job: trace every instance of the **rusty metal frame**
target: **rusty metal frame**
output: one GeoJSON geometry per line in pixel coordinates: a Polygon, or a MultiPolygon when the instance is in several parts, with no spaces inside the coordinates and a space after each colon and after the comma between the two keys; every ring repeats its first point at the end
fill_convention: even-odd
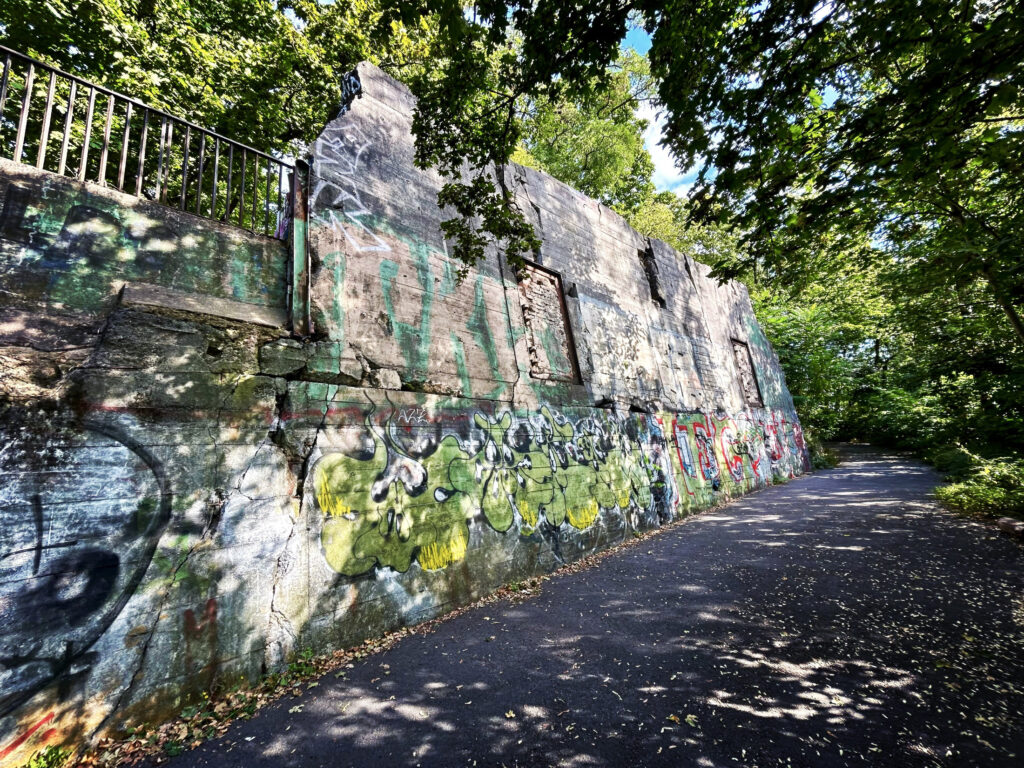
{"type": "Polygon", "coordinates": [[[741,392],[744,404],[751,407],[764,408],[764,397],[750,348],[749,343],[730,336],[730,345],[733,350],[733,359],[735,362],[735,349],[736,345],[742,346],[746,354],[750,369],[751,374],[759,402],[756,404],[750,402],[747,396],[747,392],[742,387],[742,375],[740,376],[741,392]]]}

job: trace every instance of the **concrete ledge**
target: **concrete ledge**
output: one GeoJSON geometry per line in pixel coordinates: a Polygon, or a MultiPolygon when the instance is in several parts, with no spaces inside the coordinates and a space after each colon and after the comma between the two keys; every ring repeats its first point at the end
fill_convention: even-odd
{"type": "Polygon", "coordinates": [[[121,294],[121,303],[126,306],[137,306],[141,307],[154,306],[228,319],[240,322],[254,324],[276,328],[284,328],[287,324],[287,314],[284,309],[273,308],[227,299],[194,294],[149,284],[133,283],[126,283],[121,294]]]}

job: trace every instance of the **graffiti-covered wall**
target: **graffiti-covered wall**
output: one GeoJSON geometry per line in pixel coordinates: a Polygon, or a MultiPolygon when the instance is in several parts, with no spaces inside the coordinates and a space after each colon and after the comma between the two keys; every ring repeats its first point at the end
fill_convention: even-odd
{"type": "Polygon", "coordinates": [[[637,235],[612,211],[536,171],[510,166],[506,180],[543,241],[533,265],[514,273],[496,252],[460,281],[438,227],[437,178],[412,166],[411,95],[370,65],[359,66],[363,95],[312,144],[288,239],[277,241],[10,163],[0,165],[0,621],[0,764],[17,765],[44,744],[87,739],[132,723],[171,716],[203,693],[277,669],[298,651],[342,646],[438,615],[509,582],[539,573],[743,492],[800,474],[806,462],[800,427],[774,354],[758,326],[743,285],[719,285],[693,257],[637,235]]]}

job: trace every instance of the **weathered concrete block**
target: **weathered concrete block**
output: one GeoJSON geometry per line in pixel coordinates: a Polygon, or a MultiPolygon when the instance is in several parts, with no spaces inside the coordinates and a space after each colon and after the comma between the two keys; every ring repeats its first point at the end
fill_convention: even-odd
{"type": "Polygon", "coordinates": [[[284,376],[295,372],[306,366],[312,352],[308,345],[291,339],[279,339],[264,345],[260,348],[259,355],[260,371],[266,375],[275,376],[284,376]]]}
{"type": "Polygon", "coordinates": [[[386,368],[379,368],[368,371],[367,378],[367,384],[371,387],[381,389],[398,390],[402,389],[402,381],[397,370],[386,368]]]}
{"type": "Polygon", "coordinates": [[[338,384],[360,384],[366,365],[351,347],[341,342],[331,341],[321,341],[311,345],[304,378],[315,381],[338,384]]]}

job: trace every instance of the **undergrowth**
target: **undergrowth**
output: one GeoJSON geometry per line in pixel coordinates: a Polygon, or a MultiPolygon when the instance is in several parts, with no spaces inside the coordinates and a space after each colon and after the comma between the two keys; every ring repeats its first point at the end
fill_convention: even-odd
{"type": "Polygon", "coordinates": [[[814,433],[809,430],[804,431],[805,444],[808,451],[812,469],[817,470],[835,468],[840,462],[840,458],[837,452],[826,446],[824,442],[814,433]]]}
{"type": "Polygon", "coordinates": [[[24,768],[60,768],[65,765],[71,755],[71,750],[50,745],[46,747],[42,750],[35,753],[25,765],[24,768]]]}
{"type": "Polygon", "coordinates": [[[1024,519],[1024,458],[1014,457],[985,458],[969,451],[960,445],[946,445],[926,456],[939,471],[946,473],[949,484],[938,487],[935,492],[938,499],[951,509],[963,513],[988,518],[1008,516],[1024,519]]]}

